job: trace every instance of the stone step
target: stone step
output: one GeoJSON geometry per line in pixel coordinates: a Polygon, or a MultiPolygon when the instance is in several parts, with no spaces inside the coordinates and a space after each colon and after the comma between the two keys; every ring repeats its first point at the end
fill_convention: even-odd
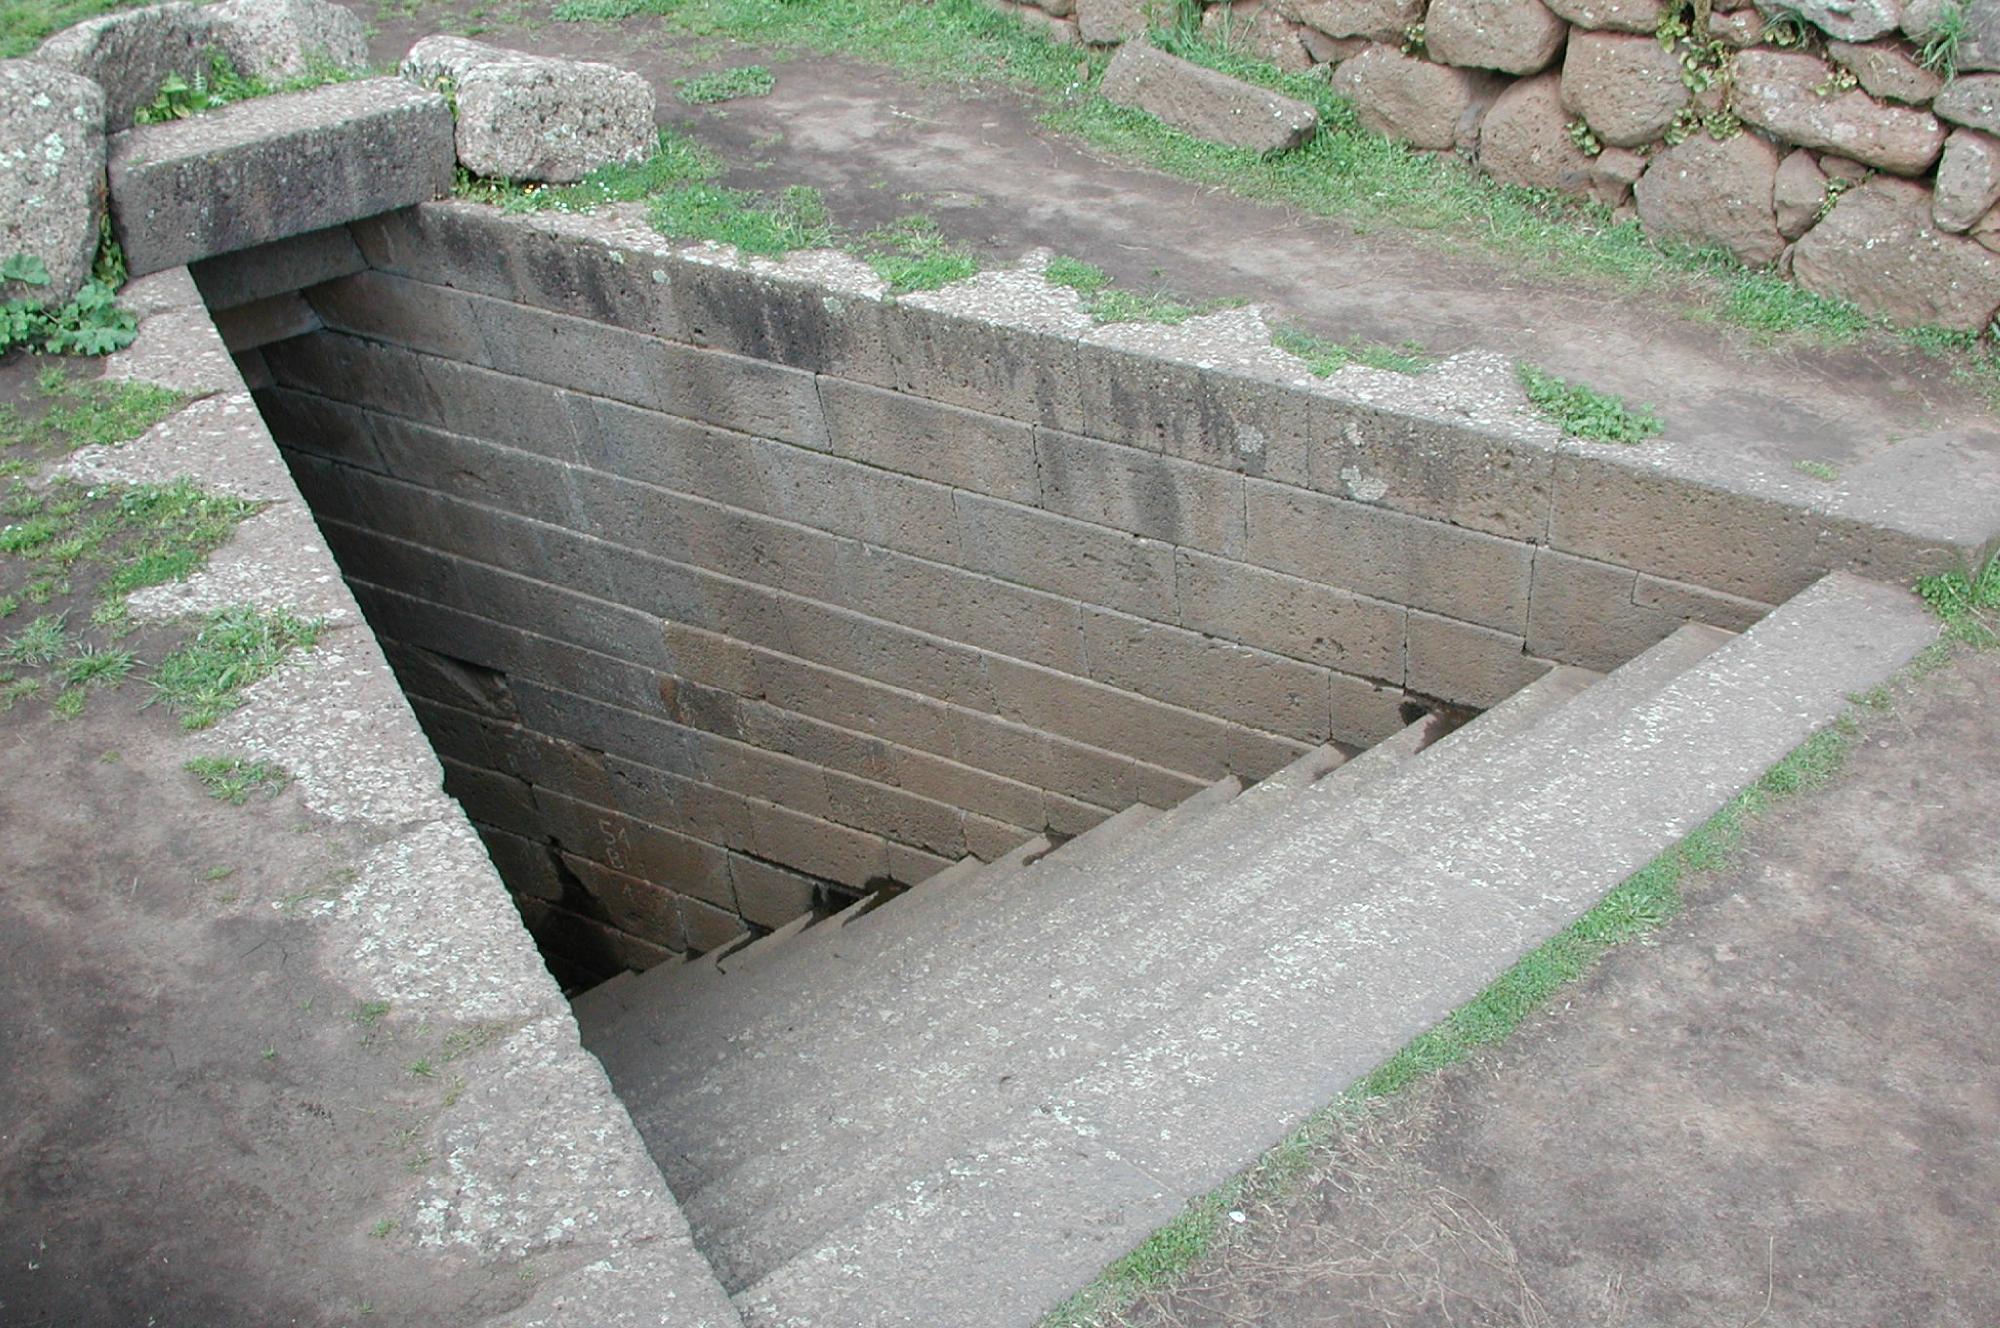
{"type": "MultiPolygon", "coordinates": [[[[1110,1230],[1123,1248],[1193,1195],[1227,1177],[1673,843],[1936,636],[1935,622],[1904,592],[1839,575],[1826,578],[1735,640],[1701,651],[1684,640],[1619,671],[1474,763],[1452,762],[1449,740],[1342,802],[1354,821],[1315,813],[1309,796],[1288,802],[1262,838],[1220,846],[1189,868],[1216,890],[1260,901],[1257,931],[1191,954],[1182,935],[1136,937],[1105,969],[1117,979],[1088,1001],[1035,1002],[993,1042],[917,1048],[891,1035],[865,1071],[897,1101],[896,1128],[847,1155],[876,1176],[874,1192],[736,1298],[750,1325],[1028,1324],[1095,1271],[1070,1232],[1110,1230]],[[939,1146],[916,1162],[903,1142],[922,1123],[939,1146]],[[1681,653],[1663,679],[1658,660],[1681,653]]],[[[831,1113],[848,1111],[821,1063],[793,1067],[831,1113]]],[[[1048,962],[1069,965],[1099,948],[1079,943],[1048,962]]],[[[986,979],[1010,972],[998,958],[986,979]]]]}

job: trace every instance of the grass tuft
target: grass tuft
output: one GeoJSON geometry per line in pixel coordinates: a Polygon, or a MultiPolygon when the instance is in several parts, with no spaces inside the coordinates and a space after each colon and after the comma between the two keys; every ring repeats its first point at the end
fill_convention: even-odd
{"type": "Polygon", "coordinates": [[[1421,373],[1434,362],[1413,342],[1406,342],[1400,349],[1334,341],[1316,336],[1295,328],[1279,327],[1273,330],[1271,340],[1276,347],[1303,359],[1309,372],[1318,377],[1327,377],[1351,364],[1408,374],[1421,373]]]}
{"type": "Polygon", "coordinates": [[[290,775],[276,764],[233,757],[227,758],[202,757],[187,761],[183,768],[201,781],[211,797],[232,805],[244,805],[253,793],[272,799],[290,784],[290,775]]]}
{"type": "Polygon", "coordinates": [[[931,217],[912,214],[862,236],[857,247],[867,262],[889,285],[891,295],[936,289],[977,274],[981,265],[969,250],[951,240],[931,217]]]}
{"type": "Polygon", "coordinates": [[[775,88],[775,79],[768,67],[753,64],[675,80],[676,94],[682,102],[692,105],[704,105],[745,98],[761,97],[769,94],[775,88]]]}
{"type": "Polygon", "coordinates": [[[151,680],[154,694],[147,704],[162,703],[179,716],[185,729],[204,729],[241,704],[240,691],[275,670],[291,651],[312,649],[324,626],[283,612],[265,612],[245,605],[212,613],[192,639],[162,659],[151,680]]]}
{"type": "Polygon", "coordinates": [[[1635,408],[1619,398],[1579,384],[1571,383],[1523,363],[1518,368],[1519,379],[1536,411],[1560,428],[1565,435],[1583,440],[1619,444],[1637,444],[1662,433],[1664,424],[1647,406],[1635,408]]]}

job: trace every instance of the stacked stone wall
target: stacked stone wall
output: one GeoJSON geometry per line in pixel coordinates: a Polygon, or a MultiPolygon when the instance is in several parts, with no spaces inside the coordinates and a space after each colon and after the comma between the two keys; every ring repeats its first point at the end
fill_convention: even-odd
{"type": "MultiPolygon", "coordinates": [[[[574,981],[712,946],[885,881],[913,883],[966,853],[990,859],[1039,832],[1077,833],[1137,800],[1166,806],[1227,774],[1255,780],[1320,743],[1366,747],[1426,708],[1490,706],[1557,661],[1608,669],[1690,619],[1739,628],[1834,564],[1899,573],[1957,562],[1956,550],[1738,493],[1696,488],[1596,451],[1393,414],[1297,381],[1270,381],[670,253],[587,237],[594,220],[511,217],[471,204],[433,204],[352,226],[353,250],[311,236],[299,250],[369,264],[304,292],[320,328],[258,352],[259,402],[470,811],[544,945],[574,981]]],[[[284,268],[265,252],[203,279],[244,299],[264,291],[245,274],[284,268]]]]}
{"type": "MultiPolygon", "coordinates": [[[[1785,4],[1741,0],[1203,0],[1204,33],[1292,72],[1319,71],[1353,104],[1363,126],[1424,149],[1460,152],[1499,182],[1586,196],[1633,218],[1657,241],[1723,249],[1751,266],[1772,266],[1809,288],[1903,323],[1984,332],[2000,305],[2000,71],[2000,7],[1991,0],[1910,0],[1785,4]]],[[[1052,0],[1048,9],[1006,4],[1062,39],[1109,45],[1139,38],[1169,13],[1142,0],[1052,0]]],[[[1205,94],[1191,83],[1174,94],[1182,104],[1205,94]]]]}

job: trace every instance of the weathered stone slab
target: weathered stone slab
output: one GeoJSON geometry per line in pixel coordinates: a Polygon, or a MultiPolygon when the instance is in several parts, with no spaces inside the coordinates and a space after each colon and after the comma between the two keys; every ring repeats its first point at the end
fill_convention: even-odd
{"type": "Polygon", "coordinates": [[[1983,331],[2000,305],[2000,258],[1972,240],[1940,233],[1933,224],[1931,192],[1911,182],[1879,177],[1842,196],[1830,215],[1797,242],[1793,274],[1807,288],[1854,301],[1867,310],[1905,323],[1937,325],[1963,331],[1983,331]]]}
{"type": "Polygon", "coordinates": [[[1778,150],[1755,134],[1739,134],[1723,142],[1699,133],[1659,156],[1636,184],[1635,193],[1642,225],[1651,238],[1723,247],[1747,263],[1760,264],[1774,261],[1785,246],[1773,210],[1773,187],[1779,164],[1778,150]]]}
{"type": "Polygon", "coordinates": [[[188,76],[196,70],[214,39],[213,24],[206,13],[192,5],[175,1],[86,20],[51,36],[32,57],[91,79],[105,89],[105,124],[112,130],[131,125],[137,109],[151,102],[169,75],[188,76]]]}
{"type": "Polygon", "coordinates": [[[523,54],[459,38],[438,36],[419,41],[402,62],[401,74],[424,88],[450,89],[455,97],[457,161],[476,174],[511,180],[573,182],[601,165],[643,159],[656,145],[654,93],[643,76],[606,64],[523,54]]]}
{"type": "Polygon", "coordinates": [[[42,260],[51,278],[46,287],[0,281],[0,301],[19,299],[60,304],[70,299],[90,274],[104,202],[104,93],[87,78],[28,61],[0,61],[0,261],[21,253],[42,260]]]}
{"type": "Polygon", "coordinates": [[[1311,135],[1319,121],[1313,107],[1163,52],[1143,42],[1133,41],[1122,46],[1106,71],[1100,91],[1109,101],[1145,111],[1177,128],[1207,140],[1255,152],[1275,152],[1297,147],[1311,135]]]}
{"type": "Polygon", "coordinates": [[[1571,32],[1561,75],[1562,102],[1569,111],[1582,118],[1605,145],[1631,148],[1657,141],[1690,99],[1678,58],[1652,37],[1578,31],[1571,32]]]}
{"type": "Polygon", "coordinates": [[[1334,74],[1335,91],[1353,101],[1363,127],[1424,149],[1447,150],[1476,141],[1480,122],[1505,85],[1496,75],[1412,58],[1393,47],[1378,45],[1343,63],[1334,74]]]}
{"type": "Polygon", "coordinates": [[[186,120],[126,131],[111,138],[109,172],[114,226],[134,276],[427,201],[448,191],[452,180],[451,113],[442,98],[386,77],[253,100],[186,120]]]}
{"type": "Polygon", "coordinates": [[[1834,73],[1831,67],[1816,57],[1798,52],[1755,50],[1744,52],[1737,61],[1735,110],[1742,120],[1787,142],[1835,153],[1891,173],[1916,176],[1936,162],[1946,135],[1936,116],[1918,109],[1884,105],[1857,89],[1825,96],[1819,91],[1834,73]]]}
{"type": "Polygon", "coordinates": [[[303,75],[317,68],[359,69],[368,65],[367,27],[354,13],[328,0],[223,0],[204,11],[214,26],[214,38],[241,74],[273,81],[303,75]]]}
{"type": "Polygon", "coordinates": [[[1304,35],[1309,29],[1283,15],[1264,0],[1233,0],[1207,9],[1202,18],[1202,34],[1211,41],[1261,58],[1288,72],[1303,72],[1317,62],[1314,52],[1308,48],[1304,35]]]}
{"type": "Polygon", "coordinates": [[[1548,67],[1562,50],[1568,27],[1539,0],[1433,0],[1425,19],[1425,45],[1431,57],[1448,65],[1495,70],[1518,75],[1534,74],[1548,67]]]}
{"type": "Polygon", "coordinates": [[[1578,146],[1569,131],[1570,117],[1561,100],[1558,75],[1552,73],[1516,82],[1500,95],[1484,120],[1479,138],[1479,164],[1484,171],[1498,181],[1527,187],[1581,193],[1589,188],[1593,159],[1578,146]]]}

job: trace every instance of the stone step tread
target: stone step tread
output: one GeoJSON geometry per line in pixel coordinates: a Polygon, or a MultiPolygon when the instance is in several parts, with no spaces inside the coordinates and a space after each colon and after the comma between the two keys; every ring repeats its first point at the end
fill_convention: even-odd
{"type": "MultiPolygon", "coordinates": [[[[1561,743],[1577,723],[1587,732],[1614,710],[1650,693],[1728,638],[1728,634],[1692,628],[1596,687],[1586,670],[1557,670],[1435,745],[1421,762],[1407,759],[1427,738],[1423,722],[1345,764],[1282,807],[1231,827],[1177,864],[1181,884],[1166,912],[1174,927],[1148,930],[1137,916],[1066,927],[1054,911],[1013,923],[1022,940],[994,938],[937,965],[921,1001],[854,1007],[856,1038],[836,1034],[809,1044],[766,1044],[681,1094],[657,1099],[656,1111],[634,1113],[643,1134],[672,1133],[680,1152],[730,1164],[709,1183],[684,1194],[688,1215],[733,1287],[794,1248],[804,1232],[880,1185],[885,1172],[852,1173],[845,1161],[857,1140],[903,1152],[929,1148],[926,1134],[911,1127],[921,1107],[901,1085],[919,1082],[940,1093],[945,1115],[995,1110],[989,1079],[963,1049],[977,1044],[1003,1058],[1011,1041],[1032,1045],[1078,1010],[1095,1025],[1094,1037],[1137,1019],[1165,1008],[1266,933],[1270,905],[1239,897],[1200,917],[1196,906],[1230,897],[1239,868],[1289,815],[1318,826],[1338,849],[1338,837],[1408,820],[1397,804],[1444,779],[1461,783],[1545,728],[1561,743]],[[1148,954],[1148,987],[1131,986],[1133,953],[1148,954]],[[1116,1002],[1096,984],[1104,972],[1119,975],[1116,1002]],[[1038,975],[1032,989],[1004,977],[1020,971],[1038,975]],[[719,1114],[716,1102],[738,1103],[740,1110],[719,1114]]],[[[1007,1061],[1009,1093],[1033,1094],[1044,1072],[1060,1072],[1063,1047],[1052,1043],[1037,1052],[1048,1064],[1007,1061]]],[[[1085,903],[1147,894],[1107,887],[1085,903]]]]}
{"type": "MultiPolygon", "coordinates": [[[[1258,961],[1213,968],[1203,989],[1161,1017],[1123,1025],[1091,1008],[1045,1026],[1039,1042],[954,1046],[953,1055],[985,1065],[1040,1062],[1063,1070],[1023,1092],[983,1074],[958,1081],[932,1074],[923,1087],[936,1146],[923,1155],[899,1148],[920,1105],[906,1101],[897,1129],[860,1154],[880,1180],[841,1216],[798,1242],[738,1299],[750,1321],[868,1325],[910,1322],[912,1313],[973,1328],[1031,1320],[1082,1281],[1036,1245],[1062,1216],[1050,1199],[1032,1222],[1016,1223],[1014,1196],[953,1189],[952,1169],[1034,1149],[1054,1117],[1072,1130],[1081,1147],[1160,1183],[1176,1198],[1201,1193],[1254,1160],[1260,1152],[1682,836],[1841,711],[1848,696],[1882,681],[1936,637],[1936,623],[1903,592],[1834,575],[1605,720],[1598,732],[1533,743],[1504,788],[1439,794],[1435,815],[1340,845],[1344,891],[1306,897],[1287,891],[1258,961]],[[1022,1300],[998,1314],[940,1284],[907,1299],[897,1283],[913,1269],[950,1269],[965,1287],[1005,1286],[1022,1300]]],[[[1230,868],[1237,875],[1324,876],[1325,844],[1307,821],[1230,868]]],[[[1119,970],[1121,999],[1155,958],[1119,970]]],[[[1064,1187],[1075,1216],[1091,1197],[1064,1187]]]]}
{"type": "MultiPolygon", "coordinates": [[[[930,999],[933,987],[954,981],[953,965],[941,962],[937,951],[947,946],[971,952],[1011,943],[1008,933],[1029,931],[1043,948],[1059,942],[1043,929],[1116,934],[1132,925],[1133,897],[1094,878],[1078,878],[1058,908],[1052,894],[1038,895],[1024,912],[990,907],[984,917],[969,921],[965,936],[926,935],[920,948],[911,937],[890,966],[871,964],[870,982],[849,987],[850,1009],[870,1011],[892,1025],[907,1016],[950,1007],[930,999]]],[[[693,1131],[721,1098],[737,1096],[733,1075],[761,1078],[773,1071],[773,1058],[788,1055],[804,1038],[787,1036],[792,1022],[744,1017],[730,1044],[701,1059],[690,1056],[647,1084],[644,1095],[666,1116],[689,1110],[673,1129],[684,1134],[693,1131]],[[678,1092],[703,1099],[706,1105],[686,1102],[661,1090],[676,1077],[684,1086],[678,1092]]],[[[1548,706],[1562,703],[1595,676],[1579,670],[1559,670],[1449,736],[1445,744],[1476,754],[1485,744],[1504,741],[1515,725],[1530,723],[1548,706]]],[[[1336,799],[1374,779],[1391,775],[1431,730],[1428,721],[1421,721],[1290,795],[1336,799]]],[[[1212,821],[1196,827],[1199,838],[1234,842],[1290,800],[1284,797],[1258,805],[1246,795],[1212,813],[1212,821]]],[[[1179,843],[1160,843],[1146,863],[1183,854],[1179,843]]],[[[1221,916],[1202,929],[1241,930],[1241,920],[1221,916]]],[[[804,985],[793,1000],[804,1005],[815,998],[804,985]]],[[[703,1153],[713,1145],[690,1143],[694,1152],[703,1153]]],[[[974,995],[971,1009],[986,1003],[974,995]]],[[[784,1096],[769,1101],[781,1108],[784,1096]]],[[[878,958],[857,953],[856,960],[878,958]]]]}

